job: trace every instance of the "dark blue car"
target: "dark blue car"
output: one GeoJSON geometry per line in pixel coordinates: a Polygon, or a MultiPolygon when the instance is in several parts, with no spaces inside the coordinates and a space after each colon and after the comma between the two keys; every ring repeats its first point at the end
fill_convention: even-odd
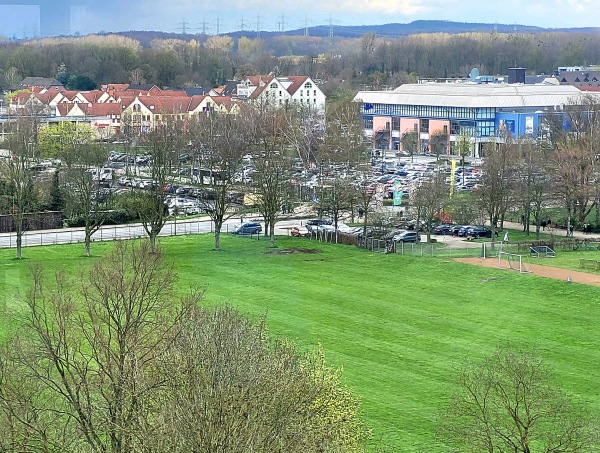
{"type": "Polygon", "coordinates": [[[259,223],[253,222],[250,222],[242,224],[233,231],[234,234],[243,235],[248,235],[257,234],[261,232],[262,232],[262,227],[259,223]]]}

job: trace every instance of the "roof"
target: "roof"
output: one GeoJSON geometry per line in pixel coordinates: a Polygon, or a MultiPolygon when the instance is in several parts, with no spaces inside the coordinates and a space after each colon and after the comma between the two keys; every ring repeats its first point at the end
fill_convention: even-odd
{"type": "Polygon", "coordinates": [[[130,84],[127,89],[129,90],[144,91],[162,91],[156,85],[152,84],[130,84]]]}
{"type": "Polygon", "coordinates": [[[288,78],[292,83],[287,89],[288,92],[293,95],[309,78],[308,76],[289,76],[288,78]]]}
{"type": "Polygon", "coordinates": [[[101,116],[120,115],[121,111],[121,105],[117,103],[93,103],[91,104],[85,104],[82,106],[80,106],[87,116],[101,116]]]}
{"type": "Polygon", "coordinates": [[[184,88],[180,89],[185,92],[187,96],[202,95],[206,95],[210,90],[205,88],[199,87],[195,87],[191,88],[184,88]]]}
{"type": "Polygon", "coordinates": [[[56,78],[32,77],[25,77],[17,86],[24,87],[39,87],[48,88],[54,86],[63,86],[63,84],[59,82],[56,78]]]}
{"type": "Polygon", "coordinates": [[[237,95],[237,86],[239,82],[235,81],[229,81],[224,85],[214,90],[219,92],[219,94],[227,96],[233,96],[237,95]]]}
{"type": "Polygon", "coordinates": [[[480,108],[520,108],[567,105],[583,95],[577,87],[566,85],[559,86],[542,84],[538,85],[508,84],[455,84],[433,83],[431,84],[410,84],[402,85],[392,91],[359,91],[353,101],[375,104],[413,105],[451,107],[480,108]]]}

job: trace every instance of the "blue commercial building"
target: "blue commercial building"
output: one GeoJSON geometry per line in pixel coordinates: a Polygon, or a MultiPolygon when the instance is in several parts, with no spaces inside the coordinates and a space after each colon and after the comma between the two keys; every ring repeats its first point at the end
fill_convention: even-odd
{"type": "Polygon", "coordinates": [[[371,139],[373,148],[384,150],[402,150],[402,137],[409,133],[417,133],[417,148],[404,151],[423,153],[429,151],[432,135],[446,140],[445,152],[451,154],[460,136],[468,136],[472,146],[474,157],[482,156],[482,145],[487,142],[496,142],[509,134],[515,137],[530,137],[535,139],[542,135],[542,116],[553,113],[560,114],[565,105],[582,105],[584,96],[599,96],[594,93],[585,93],[573,86],[550,84],[483,84],[461,83],[404,84],[392,91],[360,91],[353,100],[360,103],[366,134],[371,139]]]}

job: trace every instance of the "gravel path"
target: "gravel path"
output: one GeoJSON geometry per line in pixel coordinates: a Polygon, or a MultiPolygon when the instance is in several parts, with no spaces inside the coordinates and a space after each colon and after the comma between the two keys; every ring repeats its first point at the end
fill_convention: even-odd
{"type": "MultiPolygon", "coordinates": [[[[549,278],[583,284],[595,286],[600,286],[600,275],[566,269],[527,263],[526,264],[526,269],[532,271],[531,274],[523,274],[526,275],[532,275],[540,277],[549,278]]],[[[498,269],[498,258],[493,258],[484,259],[478,258],[457,258],[455,261],[476,265],[498,269]]]]}

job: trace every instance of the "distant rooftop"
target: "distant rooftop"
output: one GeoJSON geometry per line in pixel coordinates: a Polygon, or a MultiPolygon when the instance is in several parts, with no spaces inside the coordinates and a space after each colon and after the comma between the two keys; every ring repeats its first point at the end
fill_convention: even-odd
{"type": "Polygon", "coordinates": [[[354,101],[375,104],[417,105],[430,106],[480,108],[523,108],[565,105],[574,102],[584,94],[577,87],[565,85],[537,84],[533,85],[517,84],[480,84],[458,83],[454,84],[442,83],[426,83],[422,84],[408,84],[402,85],[392,91],[361,91],[355,96],[354,101]]]}

